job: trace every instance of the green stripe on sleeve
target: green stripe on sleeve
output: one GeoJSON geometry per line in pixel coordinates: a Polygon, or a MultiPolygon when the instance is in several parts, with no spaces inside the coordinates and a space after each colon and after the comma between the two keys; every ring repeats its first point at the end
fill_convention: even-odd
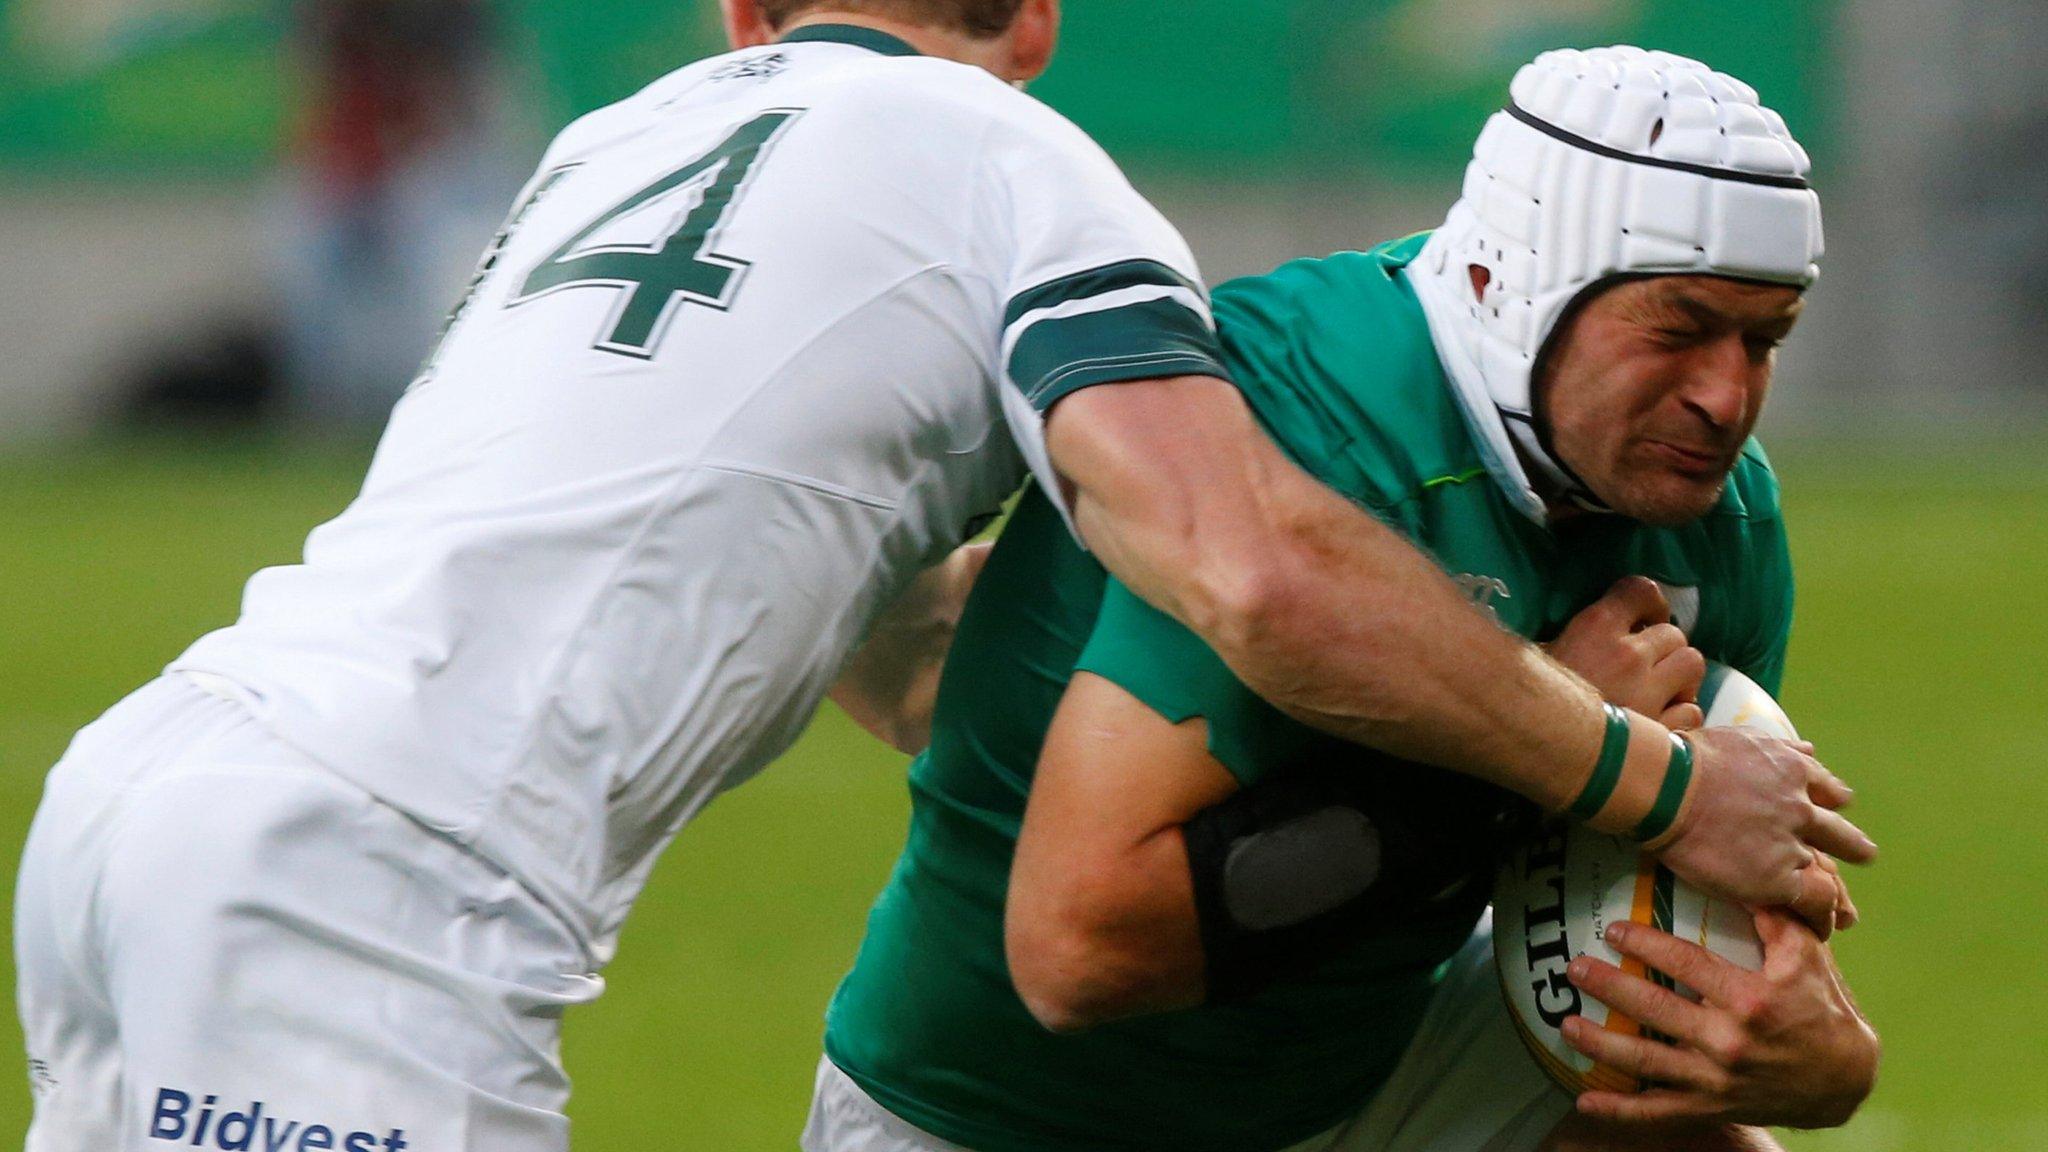
{"type": "Polygon", "coordinates": [[[1186,375],[1206,375],[1228,380],[1217,339],[1203,318],[1179,300],[1162,298],[1084,314],[1037,321],[1021,335],[1009,357],[1009,374],[1034,407],[1042,412],[1071,393],[1098,384],[1186,375]]]}
{"type": "Polygon", "coordinates": [[[1185,288],[1200,295],[1204,293],[1201,286],[1165,264],[1146,258],[1109,264],[1068,275],[1021,292],[1010,300],[1004,322],[1005,330],[1032,311],[1072,301],[1088,299],[1119,289],[1148,286],[1185,288]]]}

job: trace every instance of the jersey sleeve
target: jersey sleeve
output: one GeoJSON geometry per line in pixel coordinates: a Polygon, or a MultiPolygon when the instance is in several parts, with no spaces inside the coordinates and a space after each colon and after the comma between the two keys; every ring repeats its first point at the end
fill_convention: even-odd
{"type": "Polygon", "coordinates": [[[1076,668],[1111,681],[1169,722],[1177,724],[1199,716],[1207,722],[1209,750],[1242,786],[1251,787],[1273,768],[1290,761],[1312,742],[1313,734],[1247,689],[1200,638],[1111,578],[1093,632],[1076,668]]]}
{"type": "Polygon", "coordinates": [[[1066,515],[1062,489],[1045,452],[1043,419],[1057,402],[1087,387],[1141,379],[1201,375],[1227,379],[1207,295],[1190,250],[1173,226],[1131,186],[1112,160],[1075,127],[1042,108],[995,133],[986,147],[981,184],[985,231],[1000,241],[985,254],[1003,305],[999,354],[1005,416],[1022,453],[1045,489],[1066,515]]]}

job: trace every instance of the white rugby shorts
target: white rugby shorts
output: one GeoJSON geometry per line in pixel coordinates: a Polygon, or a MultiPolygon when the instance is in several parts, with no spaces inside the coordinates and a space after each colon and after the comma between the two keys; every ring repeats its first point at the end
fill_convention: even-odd
{"type": "Polygon", "coordinates": [[[172,674],[141,689],[81,733],[50,776],[20,870],[16,902],[18,993],[36,1099],[27,1152],[160,1152],[193,1148],[235,1152],[566,1152],[568,1082],[559,1063],[559,1019],[566,1006],[594,999],[603,988],[575,937],[521,885],[459,845],[415,823],[270,737],[237,705],[172,674]]]}
{"type": "MultiPolygon", "coordinates": [[[[1384,1087],[1361,1113],[1333,1131],[1289,1148],[1285,1152],[1534,1152],[1573,1110],[1573,1099],[1553,1084],[1521,1045],[1497,983],[1489,914],[1457,955],[1432,1000],[1419,1031],[1384,1087]]],[[[821,1061],[809,1120],[801,1141],[802,1152],[967,1152],[891,1114],[827,1059],[821,1061]]]]}

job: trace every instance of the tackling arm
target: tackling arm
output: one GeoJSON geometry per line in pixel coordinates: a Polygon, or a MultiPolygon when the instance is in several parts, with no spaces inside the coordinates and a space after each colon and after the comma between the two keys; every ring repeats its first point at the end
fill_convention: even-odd
{"type": "Polygon", "coordinates": [[[1085,390],[1060,402],[1048,426],[1048,448],[1060,472],[1071,481],[1077,522],[1092,551],[1133,590],[1201,635],[1249,687],[1295,718],[1326,732],[1404,757],[1464,771],[1503,785],[1554,811],[1569,803],[1587,776],[1601,743],[1600,698],[1590,686],[1503,630],[1466,602],[1449,579],[1414,546],[1289,462],[1260,430],[1236,390],[1220,380],[1184,378],[1085,390]]]}
{"type": "Polygon", "coordinates": [[[960,547],[944,561],[921,574],[877,621],[863,645],[850,659],[828,695],[868,732],[906,754],[915,755],[928,746],[940,676],[967,599],[993,545],[977,542],[960,547]]]}
{"type": "MultiPolygon", "coordinates": [[[[1201,635],[1251,689],[1306,725],[1407,758],[1461,771],[1517,792],[1550,812],[1564,810],[1586,789],[1603,748],[1602,702],[1593,688],[1480,614],[1423,553],[1288,461],[1260,430],[1238,392],[1219,378],[1179,377],[1084,389],[1060,401],[1050,414],[1046,442],[1084,539],[1108,567],[1136,592],[1201,635]]],[[[1689,739],[1697,767],[1665,829],[1647,843],[1680,875],[1716,895],[1755,905],[1785,905],[1801,896],[1814,849],[1862,864],[1876,857],[1876,845],[1836,812],[1852,794],[1803,748],[1730,729],[1700,732],[1689,739]]],[[[1588,824],[1602,831],[1627,834],[1656,809],[1672,756],[1669,730],[1649,717],[1630,714],[1618,777],[1588,824]]]]}

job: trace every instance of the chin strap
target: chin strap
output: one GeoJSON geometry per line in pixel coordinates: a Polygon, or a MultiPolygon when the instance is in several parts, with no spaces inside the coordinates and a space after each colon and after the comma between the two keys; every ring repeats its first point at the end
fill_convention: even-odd
{"type": "Polygon", "coordinates": [[[1549,450],[1531,421],[1516,414],[1505,421],[1510,438],[1525,469],[1533,473],[1538,489],[1547,488],[1561,499],[1586,512],[1612,515],[1613,509],[1595,495],[1591,488],[1549,450]]]}

